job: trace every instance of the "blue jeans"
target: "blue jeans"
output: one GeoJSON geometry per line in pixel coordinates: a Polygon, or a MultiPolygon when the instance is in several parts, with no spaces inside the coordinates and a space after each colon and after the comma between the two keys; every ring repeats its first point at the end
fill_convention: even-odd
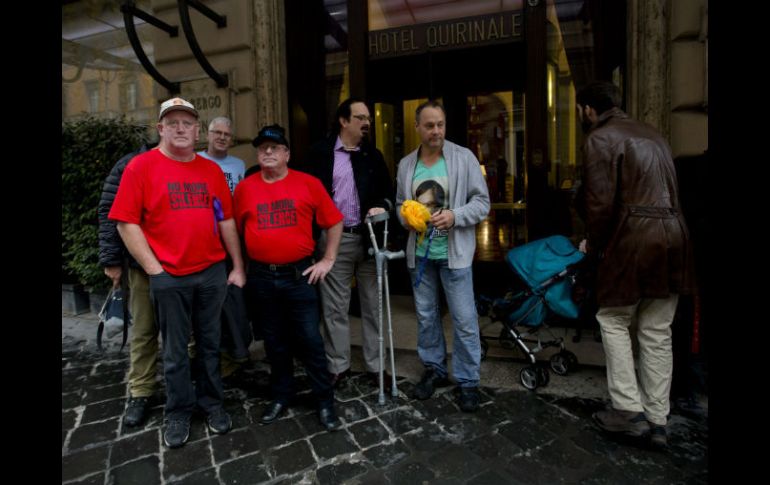
{"type": "MultiPolygon", "coordinates": [[[[446,377],[448,373],[446,363],[446,346],[440,312],[439,285],[443,287],[445,297],[449,306],[454,330],[452,368],[454,378],[460,387],[476,387],[479,383],[481,355],[478,316],[476,311],[473,288],[472,267],[457,269],[449,269],[447,260],[434,260],[428,259],[419,287],[413,290],[418,322],[418,354],[424,366],[433,368],[438,375],[446,377]]],[[[417,268],[409,270],[413,283],[417,274],[421,258],[417,258],[417,268]]]]}
{"type": "Polygon", "coordinates": [[[163,365],[166,388],[166,397],[165,413],[170,418],[189,419],[196,405],[207,413],[222,407],[224,395],[220,371],[219,353],[221,332],[221,310],[226,294],[227,277],[224,262],[219,262],[200,272],[182,276],[174,276],[164,272],[149,277],[150,296],[163,339],[163,365]],[[196,358],[191,362],[187,352],[192,328],[196,344],[196,358]]]}
{"type": "Polygon", "coordinates": [[[295,392],[293,356],[299,358],[304,365],[313,394],[321,408],[333,404],[333,391],[327,369],[325,351],[319,328],[320,320],[319,300],[316,286],[308,284],[308,277],[300,275],[311,263],[308,258],[292,266],[283,265],[273,269],[268,266],[250,261],[246,289],[246,296],[253,304],[264,335],[265,349],[271,365],[271,391],[275,400],[288,404],[295,392]]]}

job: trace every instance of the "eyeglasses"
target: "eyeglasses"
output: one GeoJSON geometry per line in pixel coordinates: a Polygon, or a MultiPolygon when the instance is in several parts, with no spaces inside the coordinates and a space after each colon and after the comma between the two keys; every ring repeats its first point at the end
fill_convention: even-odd
{"type": "Polygon", "coordinates": [[[228,139],[232,138],[232,134],[218,130],[211,130],[208,132],[212,134],[216,137],[223,137],[227,139],[228,139]]]}
{"type": "Polygon", "coordinates": [[[289,149],[283,145],[271,144],[261,144],[257,149],[259,153],[263,154],[268,152],[268,150],[274,152],[281,151],[285,151],[289,149]]]}
{"type": "Polygon", "coordinates": [[[374,118],[366,115],[360,114],[357,115],[352,115],[352,117],[357,119],[360,121],[368,121],[373,124],[374,118]]]}
{"type": "Polygon", "coordinates": [[[176,129],[181,125],[184,129],[190,129],[198,123],[187,120],[173,120],[171,121],[163,121],[164,125],[171,128],[176,129]]]}

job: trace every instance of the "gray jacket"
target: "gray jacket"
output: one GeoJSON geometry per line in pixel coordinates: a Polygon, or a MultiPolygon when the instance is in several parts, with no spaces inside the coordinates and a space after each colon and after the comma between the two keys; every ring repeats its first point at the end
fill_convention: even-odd
{"type": "MultiPolygon", "coordinates": [[[[475,226],[488,216],[490,203],[487,186],[482,174],[479,162],[470,150],[445,139],[443,147],[443,155],[446,161],[449,184],[449,207],[454,213],[455,223],[448,235],[448,265],[450,269],[460,269],[472,265],[476,242],[475,226]]],[[[419,147],[399,161],[397,180],[396,212],[402,225],[409,230],[409,237],[406,249],[406,261],[409,268],[415,268],[415,246],[416,232],[407,225],[401,216],[400,210],[405,200],[412,198],[411,188],[419,151],[419,147]]]]}

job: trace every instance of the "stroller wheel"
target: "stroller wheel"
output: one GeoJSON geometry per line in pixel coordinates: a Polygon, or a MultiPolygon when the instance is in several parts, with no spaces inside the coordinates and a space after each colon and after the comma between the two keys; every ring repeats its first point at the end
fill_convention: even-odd
{"type": "Polygon", "coordinates": [[[485,359],[487,355],[489,347],[489,345],[486,339],[482,337],[480,340],[481,344],[481,360],[485,359]]]}
{"type": "Polygon", "coordinates": [[[539,386],[547,386],[551,377],[547,368],[543,366],[537,366],[538,380],[539,386]]]}
{"type": "Polygon", "coordinates": [[[566,350],[563,350],[559,353],[561,353],[568,359],[569,363],[569,371],[574,370],[578,363],[578,360],[575,354],[570,351],[566,350]]]}
{"type": "Polygon", "coordinates": [[[562,351],[551,356],[550,361],[550,366],[554,373],[562,376],[567,375],[570,369],[571,365],[570,359],[562,351]]]}
{"type": "Polygon", "coordinates": [[[539,377],[538,372],[536,366],[531,365],[521,369],[520,374],[520,380],[522,384],[526,389],[530,390],[534,390],[538,387],[539,383],[539,377]]]}

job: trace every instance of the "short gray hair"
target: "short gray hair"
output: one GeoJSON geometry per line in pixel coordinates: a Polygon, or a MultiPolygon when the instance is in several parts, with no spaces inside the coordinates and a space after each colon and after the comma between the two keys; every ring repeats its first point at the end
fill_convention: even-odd
{"type": "Polygon", "coordinates": [[[213,126],[216,124],[220,123],[224,124],[229,128],[231,128],[232,124],[231,120],[229,118],[222,116],[215,118],[211,120],[208,126],[208,130],[212,130],[213,126]]]}

